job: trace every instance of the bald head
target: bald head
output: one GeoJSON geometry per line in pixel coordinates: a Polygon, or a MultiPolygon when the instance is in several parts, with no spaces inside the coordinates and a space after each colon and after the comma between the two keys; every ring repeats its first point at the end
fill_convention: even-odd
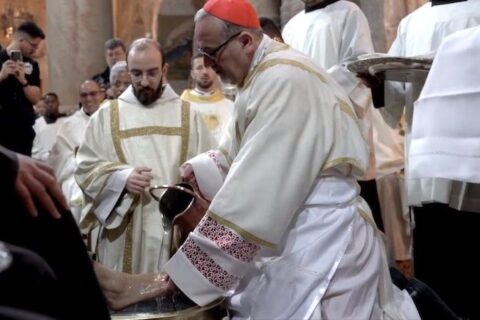
{"type": "Polygon", "coordinates": [[[85,80],[80,86],[79,94],[80,98],[80,102],[84,110],[88,114],[93,114],[98,108],[100,104],[103,99],[103,95],[100,90],[100,87],[96,81],[92,80],[85,80]]]}
{"type": "Polygon", "coordinates": [[[131,55],[135,55],[139,52],[150,51],[156,51],[159,55],[160,53],[162,67],[165,63],[164,58],[164,54],[163,49],[159,42],[155,40],[148,38],[140,38],[131,43],[131,44],[128,49],[127,54],[127,63],[128,65],[131,55]]]}

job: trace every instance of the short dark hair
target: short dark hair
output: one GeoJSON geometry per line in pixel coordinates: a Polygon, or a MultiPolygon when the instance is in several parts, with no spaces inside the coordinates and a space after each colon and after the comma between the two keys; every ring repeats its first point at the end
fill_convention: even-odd
{"type": "Polygon", "coordinates": [[[260,24],[263,32],[272,38],[277,37],[281,39],[282,39],[282,36],[280,30],[274,22],[273,20],[266,17],[261,17],[260,19],[259,17],[260,24]]]}
{"type": "Polygon", "coordinates": [[[150,38],[139,38],[132,42],[129,47],[127,51],[127,65],[128,63],[128,58],[131,52],[134,51],[143,51],[152,46],[157,49],[160,53],[162,61],[162,67],[166,64],[165,58],[165,54],[163,49],[160,43],[156,40],[154,40],[150,38]]]}
{"type": "Polygon", "coordinates": [[[105,42],[104,47],[105,51],[109,50],[113,50],[118,47],[121,47],[125,53],[126,51],[126,47],[122,40],[121,40],[117,38],[111,38],[113,39],[109,39],[105,42]]]}
{"type": "Polygon", "coordinates": [[[56,98],[56,100],[60,100],[58,98],[58,95],[55,93],[53,92],[49,92],[45,94],[44,97],[45,98],[48,96],[54,96],[52,97],[56,98]]]}
{"type": "Polygon", "coordinates": [[[198,58],[203,58],[203,54],[197,51],[198,52],[194,52],[192,56],[190,61],[191,67],[192,69],[193,67],[194,60],[196,60],[198,58]]]}
{"type": "Polygon", "coordinates": [[[45,35],[43,31],[37,24],[32,21],[28,21],[21,23],[17,28],[16,32],[19,32],[27,34],[29,36],[34,39],[37,38],[45,39],[45,35]]]}

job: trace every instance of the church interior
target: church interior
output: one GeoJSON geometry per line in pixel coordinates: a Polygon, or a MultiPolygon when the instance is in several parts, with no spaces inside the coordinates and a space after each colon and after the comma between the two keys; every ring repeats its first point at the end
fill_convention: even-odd
{"type": "Polygon", "coordinates": [[[475,297],[466,293],[480,285],[474,254],[478,237],[480,193],[480,135],[473,107],[480,103],[480,72],[473,57],[480,55],[480,0],[0,0],[0,319],[20,320],[273,319],[480,319],[475,297]]]}

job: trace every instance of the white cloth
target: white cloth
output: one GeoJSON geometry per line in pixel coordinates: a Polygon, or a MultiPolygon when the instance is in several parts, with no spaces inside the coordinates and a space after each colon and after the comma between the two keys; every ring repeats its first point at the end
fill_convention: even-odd
{"type": "MultiPolygon", "coordinates": [[[[416,10],[402,20],[398,28],[397,37],[389,51],[390,56],[411,56],[428,54],[436,51],[442,40],[452,33],[471,27],[480,25],[480,0],[468,0],[468,1],[436,6],[432,7],[430,2],[416,10]]],[[[385,89],[386,106],[380,110],[386,122],[395,129],[405,111],[406,124],[405,151],[406,158],[405,162],[406,170],[408,177],[408,153],[410,142],[410,137],[413,115],[413,105],[421,91],[423,84],[405,84],[397,82],[386,82],[385,89]]],[[[435,202],[448,203],[452,208],[461,209],[463,195],[456,192],[469,186],[457,186],[458,183],[443,179],[428,179],[407,179],[407,196],[409,205],[419,206],[423,203],[435,202]]],[[[474,200],[465,199],[465,203],[474,200]]]]}
{"type": "Polygon", "coordinates": [[[82,192],[75,180],[74,173],[76,166],[75,156],[77,151],[83,140],[86,127],[90,117],[84,112],[83,107],[63,122],[57,132],[57,138],[53,147],[48,161],[54,170],[68,204],[75,219],[79,223],[81,219],[81,212],[84,205],[84,200],[82,192]]]}
{"type": "Polygon", "coordinates": [[[33,128],[36,133],[38,132],[48,124],[43,116],[39,116],[35,121],[33,128]]]}
{"type": "Polygon", "coordinates": [[[150,185],[174,184],[180,182],[179,167],[187,159],[214,146],[213,140],[199,114],[192,110],[187,102],[182,102],[170,86],[166,85],[161,97],[150,106],[142,106],[135,96],[131,86],[116,100],[106,102],[92,118],[88,125],[84,142],[81,146],[77,155],[78,165],[75,176],[85,194],[87,205],[85,209],[87,216],[81,226],[85,231],[100,223],[102,227],[99,236],[97,255],[100,262],[115,270],[134,273],[151,272],[159,272],[163,264],[170,257],[162,255],[161,247],[164,242],[164,232],[157,202],[152,198],[147,190],[137,196],[126,191],[125,187],[129,176],[134,168],[144,166],[152,169],[153,180],[150,185]]]}
{"type": "Polygon", "coordinates": [[[477,60],[480,54],[480,26],[458,32],[446,38],[440,47],[429,75],[420,97],[415,105],[415,116],[413,120],[412,140],[409,152],[410,165],[409,170],[409,179],[434,177],[480,184],[480,127],[477,122],[480,117],[480,71],[477,60]]]}
{"type": "MultiPolygon", "coordinates": [[[[221,177],[226,174],[223,185],[207,185],[212,190],[219,189],[210,206],[206,215],[165,267],[170,277],[188,297],[200,305],[204,305],[222,296],[231,296],[230,303],[235,317],[246,319],[308,319],[316,312],[324,313],[332,312],[332,318],[344,315],[368,319],[372,317],[401,319],[397,312],[384,251],[365,202],[358,196],[359,187],[354,178],[363,175],[367,162],[367,146],[361,135],[355,114],[346,94],[327,73],[302,54],[265,36],[256,52],[250,69],[236,99],[233,120],[220,145],[220,150],[210,153],[210,160],[217,168],[221,177]],[[328,295],[340,266],[345,270],[342,280],[348,279],[351,285],[339,299],[343,299],[342,308],[324,306],[322,300],[329,297],[334,305],[339,292],[328,295]],[[352,257],[347,264],[342,263],[343,257],[352,257]],[[356,303],[346,303],[350,299],[356,303]]],[[[196,175],[205,159],[191,159],[196,175]]]]}
{"type": "Polygon", "coordinates": [[[209,130],[215,138],[217,142],[219,142],[223,131],[231,117],[233,112],[233,102],[230,100],[224,97],[220,90],[216,90],[212,93],[203,93],[196,90],[185,89],[181,96],[181,99],[189,102],[192,108],[200,113],[209,130]]]}
{"type": "Polygon", "coordinates": [[[32,153],[32,158],[45,162],[49,160],[50,153],[56,140],[57,134],[62,124],[67,118],[62,117],[57,119],[54,123],[46,124],[36,131],[35,138],[33,142],[32,153]]]}
{"type": "Polygon", "coordinates": [[[358,78],[344,67],[345,63],[356,60],[361,55],[374,52],[368,21],[359,7],[350,1],[341,0],[322,8],[307,13],[303,10],[293,17],[285,26],[282,33],[282,37],[287,44],[311,57],[313,61],[326,70],[347,93],[353,104],[358,117],[361,121],[362,127],[362,134],[369,144],[369,167],[362,180],[371,180],[375,178],[375,159],[371,117],[372,103],[370,89],[364,86],[358,78]]]}

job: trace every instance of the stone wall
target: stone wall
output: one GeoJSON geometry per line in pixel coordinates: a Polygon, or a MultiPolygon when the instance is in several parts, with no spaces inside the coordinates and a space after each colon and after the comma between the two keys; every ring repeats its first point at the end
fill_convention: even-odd
{"type": "Polygon", "coordinates": [[[106,66],[104,55],[104,42],[113,36],[112,5],[111,0],[77,0],[73,1],[55,0],[46,0],[47,14],[47,43],[49,51],[48,58],[48,64],[50,80],[48,89],[57,93],[60,97],[62,106],[69,108],[77,105],[79,85],[85,80],[89,79],[95,74],[103,71],[106,66]]]}

